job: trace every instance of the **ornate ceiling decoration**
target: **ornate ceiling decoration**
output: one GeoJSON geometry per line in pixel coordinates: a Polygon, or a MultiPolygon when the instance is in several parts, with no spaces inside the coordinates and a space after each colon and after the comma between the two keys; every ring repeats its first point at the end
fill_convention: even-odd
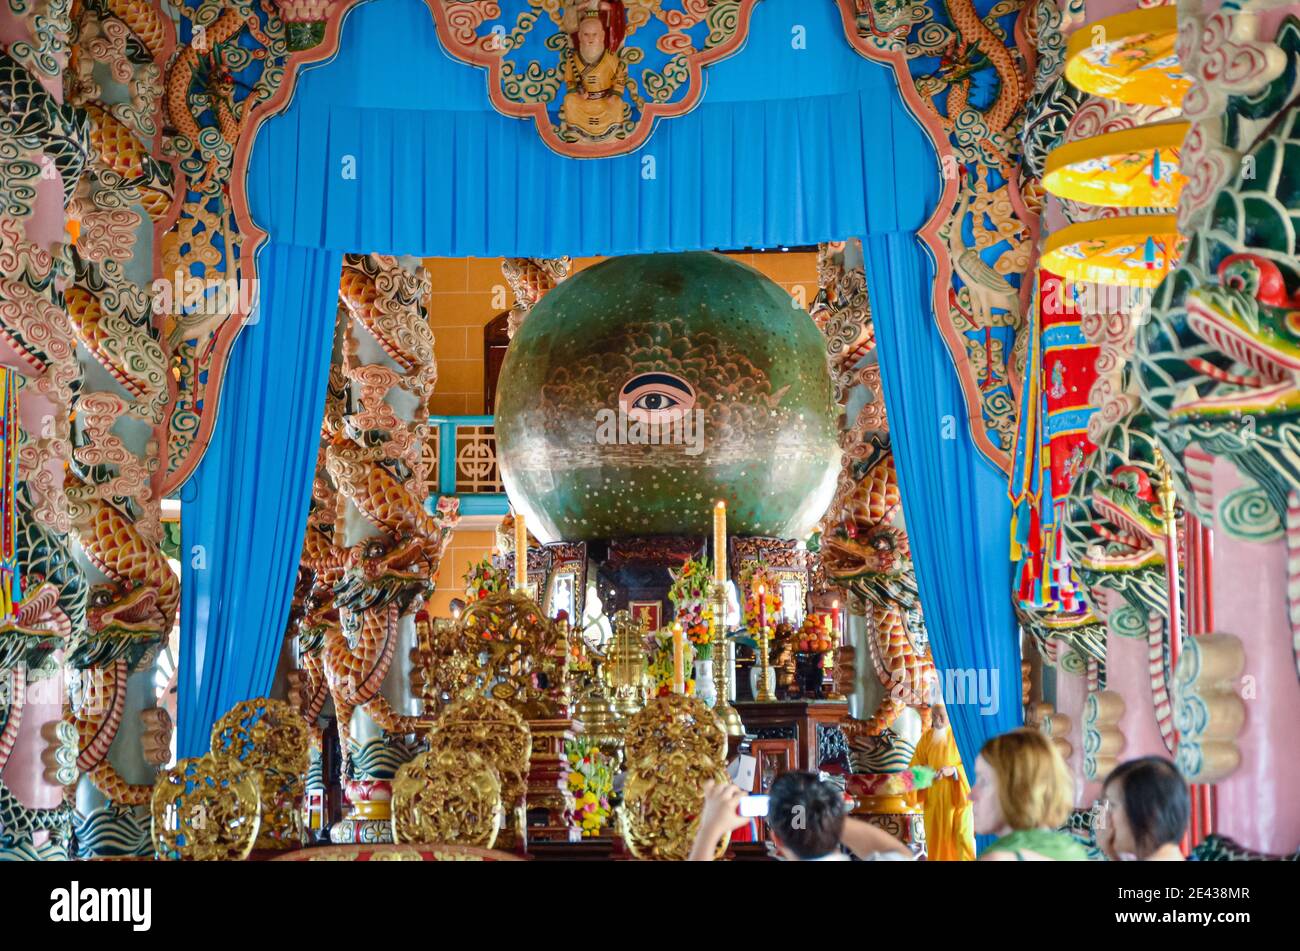
{"type": "Polygon", "coordinates": [[[933,304],[938,327],[948,347],[965,394],[971,435],[978,449],[1004,471],[1009,469],[1017,399],[1026,351],[1025,319],[1033,283],[1026,280],[1038,217],[1034,196],[1021,194],[1021,133],[1029,91],[1034,41],[1024,17],[1025,0],[932,0],[904,4],[891,0],[838,0],[846,35],[859,54],[893,67],[904,102],[934,143],[944,184],[938,206],[918,234],[936,262],[933,304]]]}
{"type": "Polygon", "coordinates": [[[557,153],[576,158],[605,157],[634,151],[648,140],[657,119],[683,115],[699,104],[704,92],[703,68],[738,51],[744,45],[755,0],[429,0],[443,45],[456,59],[488,70],[490,102],[503,115],[532,119],[543,141],[557,153]]]}

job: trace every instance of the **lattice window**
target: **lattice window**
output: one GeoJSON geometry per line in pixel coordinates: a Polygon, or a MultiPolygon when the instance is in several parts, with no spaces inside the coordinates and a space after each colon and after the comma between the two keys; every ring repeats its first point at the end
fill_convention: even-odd
{"type": "Polygon", "coordinates": [[[433,424],[429,429],[428,436],[422,444],[421,457],[425,466],[426,480],[426,496],[437,496],[439,492],[439,468],[441,427],[433,424]]]}
{"type": "Polygon", "coordinates": [[[457,426],[455,435],[456,451],[455,493],[463,494],[504,493],[504,487],[501,481],[497,460],[497,451],[494,427],[489,425],[457,426]]]}

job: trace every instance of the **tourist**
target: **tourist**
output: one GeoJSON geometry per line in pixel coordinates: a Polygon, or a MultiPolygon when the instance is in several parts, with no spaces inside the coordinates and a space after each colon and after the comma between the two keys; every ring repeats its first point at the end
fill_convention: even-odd
{"type": "MultiPolygon", "coordinates": [[[[906,846],[885,832],[861,820],[846,816],[843,795],[835,786],[811,772],[787,772],[776,778],[771,787],[766,823],[779,855],[784,859],[798,861],[842,861],[850,859],[841,846],[863,860],[911,860],[913,856],[906,846]]],[[[714,858],[723,836],[733,829],[743,827],[749,820],[739,814],[740,801],[746,794],[734,785],[709,782],[704,786],[704,804],[690,859],[694,861],[709,861],[714,858]]]]}
{"type": "Polygon", "coordinates": [[[975,833],[1000,837],[980,856],[980,860],[1005,861],[1078,861],[1087,859],[1086,849],[1078,839],[1058,829],[1068,818],[1073,802],[1073,779],[1065,762],[1050,740],[1037,730],[1021,728],[992,738],[985,743],[976,761],[976,780],[970,792],[975,833]]]}
{"type": "Polygon", "coordinates": [[[1112,770],[1103,784],[1100,817],[1097,824],[1097,843],[1109,859],[1117,861],[1184,861],[1180,845],[1189,821],[1190,803],[1187,785],[1174,764],[1168,758],[1149,756],[1124,762],[1112,770]]]}

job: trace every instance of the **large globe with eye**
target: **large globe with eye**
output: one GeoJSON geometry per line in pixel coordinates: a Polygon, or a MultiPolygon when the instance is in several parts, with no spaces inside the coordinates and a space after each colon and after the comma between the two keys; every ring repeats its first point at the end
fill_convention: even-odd
{"type": "Polygon", "coordinates": [[[510,501],[524,513],[529,528],[542,542],[709,533],[715,500],[727,501],[729,533],[784,538],[805,538],[825,511],[833,494],[840,461],[836,432],[837,414],[822,333],[785,290],[752,268],[713,252],[629,256],[609,259],[563,281],[532,309],[510,344],[500,375],[495,419],[500,467],[510,501]]]}

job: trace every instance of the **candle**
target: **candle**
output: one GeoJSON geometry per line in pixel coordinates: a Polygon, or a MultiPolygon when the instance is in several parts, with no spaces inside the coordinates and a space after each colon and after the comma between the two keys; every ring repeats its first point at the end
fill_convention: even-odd
{"type": "Polygon", "coordinates": [[[675,622],[673,628],[673,693],[680,694],[685,694],[684,663],[684,635],[681,623],[675,622]]]}
{"type": "Polygon", "coordinates": [[[524,591],[527,587],[527,555],[528,551],[527,532],[524,515],[521,511],[516,510],[514,518],[515,542],[515,588],[524,591]]]}
{"type": "Polygon", "coordinates": [[[715,504],[713,525],[714,535],[715,581],[725,585],[727,577],[726,528],[726,506],[725,501],[720,500],[715,504]]]}
{"type": "Polygon", "coordinates": [[[761,584],[757,588],[758,604],[758,616],[759,636],[761,637],[765,631],[766,627],[765,592],[765,587],[761,584]]]}
{"type": "Polygon", "coordinates": [[[838,599],[834,599],[832,605],[831,617],[833,630],[837,635],[840,630],[840,615],[838,599]]]}

